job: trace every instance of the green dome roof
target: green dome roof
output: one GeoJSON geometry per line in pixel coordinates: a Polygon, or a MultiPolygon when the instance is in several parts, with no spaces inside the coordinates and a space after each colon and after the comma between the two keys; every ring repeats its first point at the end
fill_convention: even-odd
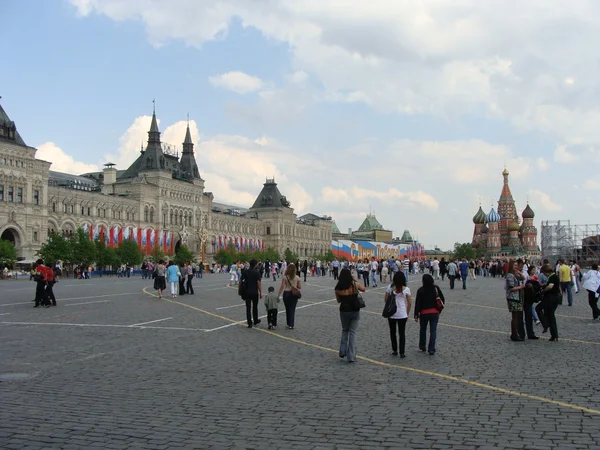
{"type": "Polygon", "coordinates": [[[476,224],[484,224],[486,220],[486,215],[480,205],[479,209],[476,214],[473,218],[473,223],[476,224]]]}

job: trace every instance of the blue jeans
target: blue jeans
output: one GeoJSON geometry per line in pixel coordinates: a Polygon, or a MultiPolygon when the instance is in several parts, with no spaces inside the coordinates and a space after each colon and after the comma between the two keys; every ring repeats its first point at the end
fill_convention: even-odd
{"type": "Polygon", "coordinates": [[[437,333],[437,327],[439,319],[439,314],[424,314],[419,316],[420,328],[419,348],[422,350],[426,350],[427,327],[428,323],[430,326],[430,334],[429,343],[427,347],[427,351],[430,353],[435,353],[436,349],[435,348],[437,333]]]}
{"type": "Polygon", "coordinates": [[[354,311],[352,312],[340,312],[340,316],[342,327],[342,331],[339,354],[340,357],[346,357],[349,362],[355,361],[356,357],[356,334],[360,317],[360,311],[354,311]]]}
{"type": "Polygon", "coordinates": [[[409,280],[409,269],[405,269],[403,270],[407,283],[409,280]]]}
{"type": "Polygon", "coordinates": [[[463,289],[466,289],[467,274],[462,274],[461,272],[461,276],[463,287],[463,289]]]}
{"type": "Polygon", "coordinates": [[[377,286],[377,271],[371,270],[371,278],[372,284],[373,286],[377,286]]]}
{"type": "Polygon", "coordinates": [[[572,306],[573,302],[573,296],[571,282],[561,282],[561,289],[563,293],[563,296],[565,291],[567,292],[568,304],[570,306],[572,306]]]}

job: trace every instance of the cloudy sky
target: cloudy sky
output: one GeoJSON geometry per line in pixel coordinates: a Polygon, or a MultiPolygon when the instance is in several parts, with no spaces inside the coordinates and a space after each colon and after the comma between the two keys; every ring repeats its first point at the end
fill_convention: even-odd
{"type": "Polygon", "coordinates": [[[38,148],[38,156],[53,162],[53,170],[77,173],[94,170],[110,160],[123,170],[134,160],[147,136],[154,98],[164,142],[181,146],[189,112],[200,172],[217,201],[250,206],[266,177],[273,176],[298,213],[331,214],[341,230],[356,229],[371,209],[383,225],[399,236],[407,228],[427,246],[451,247],[454,242],[471,240],[472,218],[481,202],[486,212],[496,205],[502,186],[502,170],[506,165],[519,211],[529,202],[536,213],[536,226],[543,220],[571,219],[574,223],[598,223],[600,183],[600,2],[593,0],[485,0],[168,0],[6,0],[0,18],[2,65],[0,71],[1,101],[27,143],[38,148]]]}

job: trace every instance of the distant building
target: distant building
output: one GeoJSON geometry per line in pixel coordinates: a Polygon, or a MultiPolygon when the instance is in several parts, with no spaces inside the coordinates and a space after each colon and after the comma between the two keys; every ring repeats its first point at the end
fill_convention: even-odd
{"type": "Polygon", "coordinates": [[[181,154],[161,141],[156,116],[153,112],[147,143],[135,161],[125,170],[118,170],[113,163],[107,163],[102,171],[78,175],[50,171],[51,163],[36,158],[36,149],[26,145],[10,118],[0,105],[0,239],[12,241],[21,259],[33,259],[51,232],[70,237],[80,227],[93,239],[103,241],[112,247],[127,239],[135,241],[146,254],[158,245],[169,255],[184,243],[199,258],[202,254],[209,263],[218,250],[232,246],[242,252],[272,247],[282,254],[287,248],[302,257],[324,254],[331,249],[331,217],[308,214],[298,218],[286,197],[281,194],[274,179],[267,179],[252,206],[247,208],[214,202],[214,195],[206,190],[197,165],[189,127],[186,131],[181,154]]]}
{"type": "Polygon", "coordinates": [[[503,186],[498,204],[498,212],[493,207],[486,216],[481,206],[473,218],[474,228],[472,243],[473,248],[477,249],[479,253],[487,258],[526,256],[532,259],[540,258],[541,253],[537,241],[537,229],[533,223],[535,215],[532,209],[528,203],[522,214],[524,224],[520,225],[514,199],[509,186],[508,177],[510,173],[505,168],[502,173],[504,180],[503,186]]]}

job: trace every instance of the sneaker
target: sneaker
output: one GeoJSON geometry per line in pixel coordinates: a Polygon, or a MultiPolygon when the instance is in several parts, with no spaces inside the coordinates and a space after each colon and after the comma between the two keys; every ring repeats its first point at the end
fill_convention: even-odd
{"type": "Polygon", "coordinates": [[[540,325],[542,323],[538,320],[536,321],[535,322],[536,325],[540,325]]]}
{"type": "Polygon", "coordinates": [[[272,330],[273,329],[272,325],[268,325],[268,330],[272,330]]]}

